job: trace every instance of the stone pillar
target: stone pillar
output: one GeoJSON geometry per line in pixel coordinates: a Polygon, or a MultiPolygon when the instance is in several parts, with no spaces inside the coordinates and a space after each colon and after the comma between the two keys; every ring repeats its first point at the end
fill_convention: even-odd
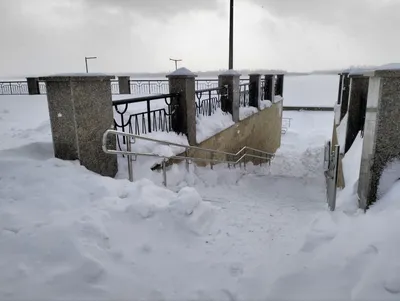
{"type": "Polygon", "coordinates": [[[345,154],[349,150],[358,134],[364,128],[365,112],[367,103],[368,89],[369,78],[365,77],[361,74],[350,74],[350,86],[348,111],[348,117],[345,143],[344,150],[345,154]]]}
{"type": "Polygon", "coordinates": [[[169,93],[179,93],[180,97],[172,99],[172,105],[177,105],[176,113],[172,116],[171,121],[173,130],[178,133],[184,133],[188,138],[189,145],[197,145],[196,136],[196,107],[195,84],[196,75],[186,68],[182,67],[167,75],[169,82],[169,93]]]}
{"type": "Polygon", "coordinates": [[[130,83],[130,77],[128,76],[119,76],[118,78],[119,90],[119,94],[131,94],[130,83]]]}
{"type": "Polygon", "coordinates": [[[284,80],[284,75],[282,74],[278,74],[277,77],[275,88],[275,95],[283,97],[284,80]]]}
{"type": "Polygon", "coordinates": [[[27,79],[28,93],[30,95],[39,95],[40,93],[39,82],[39,78],[33,78],[29,77],[31,78],[25,78],[27,79]]]}
{"type": "Polygon", "coordinates": [[[275,93],[275,75],[265,75],[265,85],[266,93],[265,91],[266,99],[266,100],[270,100],[273,104],[274,103],[275,93]]]}
{"type": "Polygon", "coordinates": [[[235,123],[239,121],[239,111],[240,89],[240,78],[241,74],[233,70],[228,70],[218,76],[219,87],[228,86],[228,92],[227,90],[228,97],[222,100],[221,107],[222,111],[232,114],[232,119],[235,123]]]}
{"type": "Polygon", "coordinates": [[[350,82],[349,73],[343,73],[343,78],[342,91],[340,103],[340,119],[341,121],[347,112],[349,98],[350,82]]]}
{"type": "Polygon", "coordinates": [[[258,108],[260,107],[259,102],[260,104],[261,92],[261,75],[259,74],[249,74],[249,106],[250,106],[258,108]]]}
{"type": "Polygon", "coordinates": [[[386,192],[384,188],[390,188],[391,185],[400,178],[399,168],[392,168],[388,174],[386,169],[391,162],[400,160],[400,125],[399,121],[400,111],[400,70],[378,70],[364,74],[369,77],[368,95],[364,133],[363,145],[358,190],[359,204],[362,209],[366,209],[386,192]],[[380,184],[382,173],[390,177],[380,184]]]}
{"type": "MultiPolygon", "coordinates": [[[[56,75],[39,79],[46,81],[47,91],[47,96],[53,141],[55,157],[65,160],[79,160],[81,164],[90,170],[104,176],[114,177],[118,170],[117,159],[116,155],[105,154],[102,149],[102,139],[104,132],[112,127],[114,123],[110,79],[115,77],[104,75],[92,75],[87,73],[80,75],[56,75]]],[[[116,140],[114,136],[109,142],[109,148],[115,149],[116,145],[116,140]]]]}

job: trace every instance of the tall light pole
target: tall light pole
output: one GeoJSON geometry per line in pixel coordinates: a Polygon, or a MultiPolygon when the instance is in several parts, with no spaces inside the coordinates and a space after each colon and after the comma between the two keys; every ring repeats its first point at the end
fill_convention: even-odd
{"type": "Polygon", "coordinates": [[[230,17],[229,36],[229,69],[233,69],[233,38],[234,20],[234,0],[230,0],[230,17]]]}
{"type": "Polygon", "coordinates": [[[86,69],[86,73],[88,73],[88,60],[93,59],[97,59],[97,57],[85,57],[85,63],[86,69]]]}
{"type": "Polygon", "coordinates": [[[176,62],[175,63],[175,68],[177,71],[177,62],[179,62],[183,60],[181,59],[174,59],[170,58],[169,60],[176,62]]]}

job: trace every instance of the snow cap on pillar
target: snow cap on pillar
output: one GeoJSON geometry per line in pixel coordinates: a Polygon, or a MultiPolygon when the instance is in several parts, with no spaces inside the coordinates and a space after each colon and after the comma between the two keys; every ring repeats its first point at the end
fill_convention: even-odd
{"type": "Polygon", "coordinates": [[[220,74],[220,75],[225,76],[225,75],[230,76],[228,75],[233,76],[240,76],[242,75],[238,72],[232,69],[230,69],[226,71],[220,74]]]}
{"type": "Polygon", "coordinates": [[[196,74],[192,72],[188,69],[184,67],[182,67],[174,71],[166,76],[167,78],[174,77],[179,77],[194,78],[198,76],[196,74]]]}

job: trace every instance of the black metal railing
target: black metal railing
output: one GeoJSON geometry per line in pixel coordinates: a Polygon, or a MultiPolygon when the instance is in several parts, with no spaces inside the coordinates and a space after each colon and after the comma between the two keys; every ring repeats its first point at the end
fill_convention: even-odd
{"type": "Polygon", "coordinates": [[[227,98],[227,87],[217,88],[204,89],[195,91],[196,99],[196,115],[199,116],[201,115],[206,116],[210,116],[215,113],[216,109],[221,108],[222,101],[223,103],[223,98],[227,98]]]}
{"type": "MultiPolygon", "coordinates": [[[[168,80],[130,80],[130,93],[134,95],[139,95],[169,94],[169,84],[168,80]]],[[[26,81],[7,81],[5,82],[0,82],[0,95],[28,95],[29,93],[28,86],[26,81]]],[[[197,79],[195,82],[195,86],[196,90],[216,89],[220,86],[217,79],[197,79]]],[[[119,84],[118,80],[111,80],[111,92],[115,95],[120,94],[119,88],[119,84]]],[[[46,82],[39,82],[39,88],[40,94],[47,94],[46,86],[46,82]]],[[[241,79],[240,82],[242,84],[248,83],[248,79],[241,79]]]]}
{"type": "Polygon", "coordinates": [[[211,89],[215,89],[219,87],[218,80],[212,79],[199,79],[197,80],[196,81],[196,90],[202,90],[211,89]]]}
{"type": "Polygon", "coordinates": [[[27,82],[17,81],[9,81],[7,82],[0,82],[0,95],[28,95],[28,87],[27,82]]]}
{"type": "Polygon", "coordinates": [[[118,80],[111,80],[111,93],[114,94],[119,94],[119,84],[118,80]]]}
{"type": "Polygon", "coordinates": [[[130,88],[131,94],[143,95],[144,94],[165,94],[169,93],[169,85],[168,80],[130,80],[130,88]]]}
{"type": "Polygon", "coordinates": [[[262,100],[266,100],[266,88],[265,81],[266,80],[262,79],[260,85],[260,89],[261,93],[260,98],[262,100]]]}
{"type": "Polygon", "coordinates": [[[249,83],[244,83],[239,85],[240,94],[239,95],[239,106],[242,107],[248,107],[249,105],[249,83]]]}
{"type": "Polygon", "coordinates": [[[44,82],[39,82],[39,90],[40,94],[47,94],[47,92],[46,83],[44,82]]]}
{"type": "MultiPolygon", "coordinates": [[[[158,131],[167,132],[173,131],[173,119],[177,112],[179,101],[179,94],[162,94],[160,95],[156,95],[141,97],[125,99],[113,101],[113,105],[115,109],[114,125],[116,130],[120,130],[123,132],[128,132],[137,135],[145,134],[158,131]],[[145,104],[146,109],[144,111],[139,106],[145,104]],[[131,110],[128,108],[132,103],[131,110]]],[[[119,148],[121,146],[120,141],[118,141],[119,148]]],[[[125,140],[123,142],[125,145],[125,140]]]]}

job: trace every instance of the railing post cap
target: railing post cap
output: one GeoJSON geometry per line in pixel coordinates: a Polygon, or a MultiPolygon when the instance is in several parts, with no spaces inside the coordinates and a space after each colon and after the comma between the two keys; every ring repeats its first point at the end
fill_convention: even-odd
{"type": "Polygon", "coordinates": [[[165,76],[168,78],[174,77],[175,78],[194,78],[198,76],[196,74],[192,72],[188,69],[184,67],[182,67],[167,75],[165,76]]]}
{"type": "Polygon", "coordinates": [[[232,69],[230,69],[220,74],[220,76],[235,76],[240,77],[241,75],[240,73],[232,69]]]}
{"type": "Polygon", "coordinates": [[[108,80],[115,79],[115,75],[111,75],[102,73],[67,73],[63,74],[58,74],[41,77],[38,79],[42,81],[47,81],[51,82],[52,81],[87,81],[104,80],[108,80]]]}
{"type": "Polygon", "coordinates": [[[400,64],[389,64],[378,67],[372,70],[367,71],[363,74],[364,76],[375,77],[400,77],[400,64]]]}

